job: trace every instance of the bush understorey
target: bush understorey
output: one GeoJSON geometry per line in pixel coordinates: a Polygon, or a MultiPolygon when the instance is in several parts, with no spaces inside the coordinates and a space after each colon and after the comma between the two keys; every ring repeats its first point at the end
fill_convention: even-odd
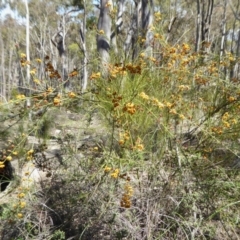
{"type": "MultiPolygon", "coordinates": [[[[155,39],[162,47],[150,57],[143,53],[133,62],[107,64],[108,75],[103,77],[100,72],[92,72],[90,77],[91,85],[86,93],[72,89],[67,91],[56,81],[59,75],[51,76],[53,86],[37,85],[30,95],[17,91],[9,102],[1,104],[1,153],[0,157],[1,207],[0,216],[1,222],[0,233],[1,239],[162,239],[239,239],[240,234],[239,205],[240,169],[239,147],[240,89],[238,84],[226,74],[231,70],[233,61],[240,61],[229,53],[221,59],[202,53],[196,54],[188,44],[169,46],[160,35],[156,35],[155,39]]],[[[51,62],[45,62],[46,66],[50,66],[51,62]]],[[[21,63],[27,60],[22,56],[21,63]]]]}

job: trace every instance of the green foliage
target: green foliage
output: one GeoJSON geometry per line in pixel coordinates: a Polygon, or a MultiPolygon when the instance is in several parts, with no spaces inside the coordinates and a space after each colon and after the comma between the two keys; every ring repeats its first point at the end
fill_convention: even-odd
{"type": "Polygon", "coordinates": [[[64,232],[60,230],[56,230],[53,234],[53,237],[52,235],[51,240],[64,240],[65,238],[65,233],[64,232]]]}
{"type": "MultiPolygon", "coordinates": [[[[214,53],[194,52],[194,45],[179,38],[177,45],[169,32],[165,34],[167,11],[172,11],[168,1],[161,1],[165,14],[158,14],[157,24],[152,28],[153,38],[153,47],[151,55],[142,51],[134,61],[127,58],[123,60],[112,53],[110,64],[106,63],[107,74],[101,75],[94,52],[89,53],[89,84],[87,92],[83,93],[79,87],[80,71],[78,67],[67,73],[73,87],[65,90],[60,70],[55,68],[49,56],[37,58],[29,64],[23,52],[20,57],[20,69],[24,79],[29,65],[33,83],[30,94],[26,97],[13,87],[10,101],[1,104],[3,129],[0,136],[3,143],[1,147],[0,174],[4,174],[13,161],[18,164],[21,180],[12,193],[0,198],[9,203],[0,205],[1,233],[11,239],[68,239],[73,237],[77,239],[222,239],[238,239],[240,184],[239,168],[240,110],[240,88],[237,80],[231,76],[234,64],[240,60],[232,53],[227,53],[220,56],[214,53]],[[41,171],[41,179],[36,179],[36,184],[32,184],[35,171],[41,171]],[[163,28],[157,28],[162,22],[163,28]]],[[[78,44],[70,41],[68,48],[70,55],[74,58],[79,50],[78,44]]],[[[95,17],[89,17],[87,23],[90,33],[94,32],[95,17]]],[[[70,6],[84,7],[81,1],[67,2],[70,6]]],[[[187,22],[186,16],[180,15],[181,19],[187,22]]],[[[176,33],[180,36],[182,31],[180,27],[176,33]]],[[[92,45],[92,41],[87,41],[87,45],[92,45]]]]}

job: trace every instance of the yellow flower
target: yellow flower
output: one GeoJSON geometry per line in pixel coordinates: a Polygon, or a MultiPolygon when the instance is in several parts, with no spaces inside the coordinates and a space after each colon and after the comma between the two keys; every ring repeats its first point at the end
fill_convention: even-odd
{"type": "Polygon", "coordinates": [[[32,81],[38,85],[40,85],[40,80],[39,79],[35,79],[32,81]]]}
{"type": "Polygon", "coordinates": [[[144,92],[141,92],[139,95],[140,97],[146,100],[149,100],[149,96],[144,92]]]}
{"type": "Polygon", "coordinates": [[[237,124],[237,120],[235,118],[230,121],[234,124],[237,124]]]}
{"type": "Polygon", "coordinates": [[[18,213],[17,216],[18,218],[22,218],[23,216],[23,214],[22,213],[18,213]]]}
{"type": "Polygon", "coordinates": [[[173,114],[177,114],[177,113],[176,109],[170,109],[170,111],[169,112],[173,114]]]}
{"type": "Polygon", "coordinates": [[[26,202],[19,201],[21,202],[19,204],[21,208],[25,208],[26,204],[26,202]]]}
{"type": "Polygon", "coordinates": [[[104,30],[100,29],[102,30],[99,30],[99,34],[102,35],[104,34],[104,30]]]}
{"type": "Polygon", "coordinates": [[[119,145],[124,145],[125,141],[122,139],[121,139],[118,141],[119,145]]]}
{"type": "Polygon", "coordinates": [[[154,14],[156,21],[160,21],[161,19],[161,13],[159,12],[155,12],[154,14]]]}
{"type": "Polygon", "coordinates": [[[125,111],[129,113],[130,114],[134,114],[136,111],[136,107],[134,103],[128,102],[130,103],[125,104],[124,109],[123,107],[123,111],[125,111]]]}
{"type": "Polygon", "coordinates": [[[61,102],[62,101],[58,98],[60,97],[55,97],[53,102],[55,106],[59,106],[61,102]]]}
{"type": "Polygon", "coordinates": [[[180,91],[189,90],[191,88],[187,85],[179,85],[178,88],[180,91]]]}
{"type": "Polygon", "coordinates": [[[36,62],[41,63],[42,61],[42,60],[38,58],[34,60],[36,60],[36,62]]]}
{"type": "Polygon", "coordinates": [[[112,169],[113,168],[107,166],[104,168],[104,172],[107,173],[111,171],[112,169]]]}
{"type": "Polygon", "coordinates": [[[229,119],[229,113],[227,112],[226,111],[222,117],[222,121],[225,121],[229,119]]]}
{"type": "Polygon", "coordinates": [[[19,100],[24,99],[25,99],[25,95],[21,94],[18,94],[16,97],[16,99],[21,99],[19,100]]]}
{"type": "Polygon", "coordinates": [[[36,67],[34,70],[33,68],[30,72],[31,75],[35,75],[37,70],[36,71],[36,67]]]}
{"type": "Polygon", "coordinates": [[[231,95],[228,99],[229,103],[230,102],[236,101],[236,98],[232,96],[231,95]]]}
{"type": "Polygon", "coordinates": [[[184,43],[182,46],[183,51],[185,52],[190,50],[190,46],[189,45],[184,43]]]}
{"type": "Polygon", "coordinates": [[[13,151],[12,153],[14,156],[18,155],[18,152],[17,151],[13,151]]]}
{"type": "Polygon", "coordinates": [[[0,167],[0,168],[4,168],[5,167],[4,163],[3,165],[1,161],[0,164],[1,162],[0,167]]]}
{"type": "Polygon", "coordinates": [[[230,128],[230,123],[226,121],[223,121],[224,127],[229,128],[230,128]]]}
{"type": "Polygon", "coordinates": [[[97,79],[101,77],[101,73],[99,72],[95,73],[92,73],[91,77],[90,75],[90,80],[97,79]]]}
{"type": "Polygon", "coordinates": [[[50,87],[47,87],[49,88],[45,91],[48,93],[52,93],[53,91],[54,90],[50,87]]]}
{"type": "Polygon", "coordinates": [[[166,105],[168,108],[172,108],[174,104],[170,103],[171,102],[167,102],[166,105]]]}
{"type": "Polygon", "coordinates": [[[111,7],[112,5],[110,1],[108,1],[105,6],[106,7],[111,7]]]}
{"type": "Polygon", "coordinates": [[[26,54],[24,53],[22,53],[20,54],[21,58],[26,58],[26,54]]]}
{"type": "Polygon", "coordinates": [[[11,157],[10,155],[6,157],[7,162],[8,161],[11,161],[12,159],[12,155],[11,157]]]}
{"type": "Polygon", "coordinates": [[[111,177],[116,179],[117,178],[118,178],[120,170],[119,169],[115,169],[113,173],[111,173],[111,177]]]}
{"type": "Polygon", "coordinates": [[[143,151],[144,149],[144,145],[142,144],[138,144],[134,147],[139,151],[143,151]]]}
{"type": "Polygon", "coordinates": [[[32,150],[31,148],[27,153],[27,155],[32,155],[34,152],[33,148],[32,150]]]}
{"type": "Polygon", "coordinates": [[[18,196],[18,198],[24,198],[25,194],[23,193],[19,193],[18,196]]]}
{"type": "Polygon", "coordinates": [[[124,187],[124,189],[126,193],[128,196],[132,196],[133,194],[133,190],[132,186],[131,186],[127,183],[124,187]]]}
{"type": "Polygon", "coordinates": [[[184,118],[185,120],[185,116],[183,114],[179,114],[179,118],[183,120],[184,118]]]}
{"type": "Polygon", "coordinates": [[[73,92],[69,92],[68,95],[70,98],[75,98],[76,96],[77,95],[73,92]]]}

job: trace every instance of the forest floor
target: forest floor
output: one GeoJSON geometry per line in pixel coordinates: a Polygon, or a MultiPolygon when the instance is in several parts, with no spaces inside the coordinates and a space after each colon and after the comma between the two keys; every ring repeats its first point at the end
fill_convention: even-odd
{"type": "MultiPolygon", "coordinates": [[[[159,211],[161,216],[169,214],[168,220],[172,222],[179,221],[171,218],[170,214],[174,213],[179,205],[179,210],[184,216],[190,215],[186,227],[190,229],[191,221],[200,221],[203,225],[201,235],[198,226],[191,231],[198,236],[191,239],[238,239],[239,233],[239,227],[234,228],[233,232],[230,227],[223,225],[219,212],[208,212],[205,202],[200,204],[202,213],[196,213],[196,220],[191,214],[192,206],[180,200],[179,196],[186,194],[192,202],[191,195],[187,191],[189,186],[194,186],[194,179],[188,169],[184,175],[182,182],[177,183],[173,176],[176,172],[168,172],[163,165],[150,166],[151,162],[144,161],[147,168],[157,169],[158,175],[158,181],[152,182],[148,179],[147,172],[143,172],[141,177],[137,169],[123,177],[131,177],[131,185],[135,186],[135,194],[134,207],[128,212],[119,206],[119,196],[123,195],[123,190],[112,181],[107,180],[107,176],[104,172],[104,166],[121,155],[121,149],[110,128],[96,110],[82,111],[78,113],[57,109],[51,109],[47,114],[48,122],[47,137],[36,137],[36,134],[29,134],[25,145],[26,149],[34,149],[32,161],[27,161],[21,158],[12,160],[11,164],[14,169],[14,177],[5,190],[0,193],[0,208],[1,216],[4,220],[0,225],[0,236],[2,240],[23,239],[47,240],[82,239],[119,239],[126,240],[130,234],[135,237],[130,239],[147,239],[144,233],[148,223],[148,218],[159,211]],[[202,214],[207,216],[205,223],[197,215],[202,214]],[[208,238],[211,234],[211,229],[217,229],[213,238],[208,238]],[[26,206],[22,209],[15,205],[26,202],[26,206]],[[144,202],[152,202],[149,206],[142,206],[144,202]],[[23,197],[19,196],[24,193],[23,197]]],[[[154,239],[175,239],[169,232],[169,237],[159,238],[154,239]]],[[[15,125],[11,131],[15,132],[20,127],[15,125]]],[[[164,221],[163,232],[169,228],[164,221]]],[[[32,127],[28,120],[24,125],[32,127]]],[[[179,239],[183,239],[184,235],[179,234],[179,239]]]]}

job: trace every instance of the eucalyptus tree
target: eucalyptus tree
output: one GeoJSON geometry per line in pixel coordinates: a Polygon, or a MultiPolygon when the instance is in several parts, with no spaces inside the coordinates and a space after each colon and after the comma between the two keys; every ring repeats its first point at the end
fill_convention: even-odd
{"type": "Polygon", "coordinates": [[[125,10],[125,6],[126,0],[118,0],[117,3],[117,17],[116,22],[113,22],[113,29],[111,35],[111,43],[115,53],[117,54],[119,53],[117,43],[117,37],[123,30],[126,25],[124,25],[123,16],[125,10]]]}
{"type": "Polygon", "coordinates": [[[25,36],[25,29],[21,23],[13,17],[13,14],[6,14],[5,17],[0,20],[0,44],[1,50],[0,48],[1,56],[1,72],[0,76],[1,80],[1,98],[8,101],[11,96],[11,90],[18,87],[22,82],[22,75],[20,69],[20,65],[19,58],[17,53],[25,51],[25,47],[22,43],[26,41],[25,36]]]}
{"type": "Polygon", "coordinates": [[[150,27],[153,21],[153,0],[135,0],[134,2],[135,8],[134,12],[132,15],[131,24],[130,24],[128,32],[124,46],[125,56],[128,57],[130,53],[131,51],[132,53],[132,59],[135,59],[139,53],[140,49],[146,49],[150,47],[152,39],[152,35],[150,27]]]}
{"type": "Polygon", "coordinates": [[[107,72],[107,67],[106,67],[109,62],[110,41],[111,37],[112,29],[112,20],[110,14],[112,7],[112,1],[105,0],[101,0],[100,2],[99,9],[99,15],[97,27],[97,50],[99,54],[102,68],[105,75],[107,72]]]}

